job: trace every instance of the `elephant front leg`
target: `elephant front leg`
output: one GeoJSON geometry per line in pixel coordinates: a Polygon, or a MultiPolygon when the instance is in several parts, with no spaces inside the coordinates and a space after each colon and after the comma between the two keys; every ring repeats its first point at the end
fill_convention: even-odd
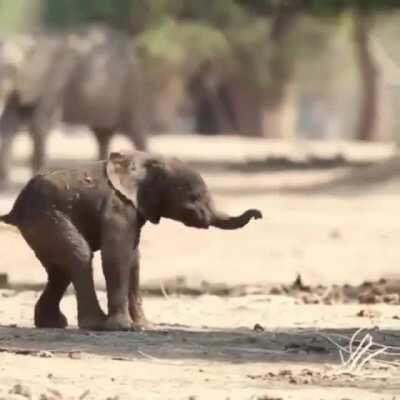
{"type": "Polygon", "coordinates": [[[101,249],[103,272],[105,277],[108,303],[108,316],[105,322],[104,330],[131,330],[135,327],[129,313],[128,298],[130,283],[130,271],[135,259],[135,253],[129,244],[132,238],[116,226],[107,228],[103,235],[103,244],[101,249]]]}
{"type": "Polygon", "coordinates": [[[141,329],[145,328],[148,324],[143,310],[142,303],[142,298],[140,294],[140,257],[139,252],[136,248],[134,260],[130,270],[129,289],[129,294],[128,299],[130,316],[134,324],[137,329],[141,329]]]}

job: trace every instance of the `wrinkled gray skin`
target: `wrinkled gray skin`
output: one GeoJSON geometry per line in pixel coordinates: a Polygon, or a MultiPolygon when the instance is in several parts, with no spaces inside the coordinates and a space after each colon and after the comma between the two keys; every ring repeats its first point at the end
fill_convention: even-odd
{"type": "Polygon", "coordinates": [[[128,330],[143,327],[145,321],[139,289],[139,257],[138,248],[141,229],[147,221],[158,225],[161,218],[173,219],[191,227],[206,229],[213,226],[222,229],[237,229],[246,225],[250,220],[263,217],[258,210],[248,210],[235,218],[216,210],[206,185],[200,175],[178,159],[167,159],[147,153],[135,152],[127,154],[111,153],[107,161],[92,162],[76,169],[60,170],[35,176],[22,190],[9,214],[0,218],[4,222],[17,226],[23,236],[48,273],[48,282],[35,307],[34,325],[45,328],[63,328],[67,326],[67,320],[60,310],[59,303],[68,285],[72,282],[76,292],[78,308],[78,324],[80,328],[98,330],[128,330]],[[101,250],[102,263],[106,284],[108,300],[108,316],[104,314],[99,305],[95,292],[92,273],[93,251],[101,250]]]}
{"type": "Polygon", "coordinates": [[[146,114],[146,97],[143,71],[136,58],[130,40],[121,34],[103,29],[90,29],[79,34],[67,34],[63,36],[41,36],[34,38],[32,43],[23,50],[24,61],[14,68],[3,68],[7,72],[12,75],[5,101],[5,106],[0,121],[0,183],[5,183],[8,177],[12,142],[16,132],[25,125],[32,138],[33,142],[32,168],[35,173],[43,167],[45,160],[45,143],[48,133],[59,118],[67,124],[84,125],[90,128],[97,139],[99,159],[106,159],[111,136],[117,132],[123,133],[131,139],[137,150],[146,150],[147,119],[146,114]]]}

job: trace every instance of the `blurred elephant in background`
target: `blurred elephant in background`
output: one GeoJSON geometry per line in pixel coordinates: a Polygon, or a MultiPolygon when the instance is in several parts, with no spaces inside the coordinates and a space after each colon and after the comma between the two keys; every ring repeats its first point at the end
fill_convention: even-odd
{"type": "Polygon", "coordinates": [[[98,155],[100,159],[106,159],[111,136],[117,132],[125,134],[133,143],[138,150],[147,150],[147,96],[143,71],[135,54],[132,41],[128,37],[109,29],[91,27],[80,32],[58,35],[40,35],[31,37],[20,51],[19,62],[10,63],[2,51],[0,63],[5,66],[1,68],[0,77],[2,94],[4,99],[4,107],[0,122],[0,183],[6,182],[9,174],[12,143],[15,135],[22,126],[26,127],[33,141],[33,154],[31,162],[33,172],[41,169],[45,161],[45,143],[49,132],[57,121],[75,125],[86,125],[94,134],[98,144],[98,155]]]}

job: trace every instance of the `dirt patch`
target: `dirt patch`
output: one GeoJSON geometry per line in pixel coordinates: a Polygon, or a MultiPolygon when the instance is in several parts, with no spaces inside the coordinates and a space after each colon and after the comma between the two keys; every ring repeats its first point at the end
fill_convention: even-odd
{"type": "MultiPolygon", "coordinates": [[[[304,304],[323,304],[327,305],[355,303],[362,304],[381,304],[400,305],[400,279],[396,278],[388,279],[382,278],[376,281],[366,281],[358,285],[318,285],[314,286],[304,284],[301,275],[298,275],[292,284],[277,284],[251,285],[247,284],[231,285],[220,282],[209,282],[202,280],[188,279],[184,276],[180,276],[170,279],[144,282],[141,286],[143,296],[166,297],[172,295],[195,296],[193,297],[208,295],[226,297],[234,297],[250,295],[275,295],[292,297],[304,304]]],[[[40,291],[44,289],[44,284],[10,284],[7,274],[0,274],[0,289],[9,289],[0,293],[2,297],[13,295],[17,292],[29,290],[40,291]]],[[[104,291],[104,287],[98,288],[104,291]]]]}
{"type": "Polygon", "coordinates": [[[338,387],[371,389],[375,389],[379,390],[390,380],[393,385],[392,388],[400,391],[400,379],[392,374],[383,371],[379,374],[375,374],[370,371],[365,371],[361,374],[356,374],[348,372],[342,372],[338,370],[334,371],[328,367],[323,371],[316,369],[303,368],[299,372],[292,369],[282,369],[277,372],[269,372],[265,374],[257,375],[247,375],[250,380],[260,380],[265,383],[273,385],[275,383],[285,381],[294,387],[308,385],[306,386],[338,387]]]}
{"type": "Polygon", "coordinates": [[[377,304],[382,303],[396,305],[400,304],[400,279],[381,279],[377,281],[366,281],[359,285],[339,285],[323,286],[325,285],[309,286],[304,284],[300,274],[293,283],[294,284],[277,286],[270,290],[270,294],[284,294],[292,296],[300,300],[305,304],[317,304],[321,303],[329,305],[332,304],[357,302],[360,304],[377,304]]]}
{"type": "MultiPolygon", "coordinates": [[[[234,213],[253,207],[261,208],[266,218],[237,232],[191,230],[168,220],[157,226],[145,226],[142,240],[142,283],[145,313],[154,326],[146,332],[105,333],[81,331],[76,328],[76,302],[71,290],[60,305],[69,322],[68,330],[42,330],[33,328],[33,310],[46,276],[35,257],[15,229],[0,226],[0,282],[4,288],[0,292],[0,399],[19,400],[71,399],[100,400],[150,399],[197,400],[209,399],[236,400],[395,400],[399,393],[399,278],[388,274],[399,273],[398,237],[399,179],[393,164],[374,165],[394,155],[393,149],[379,144],[364,146],[354,143],[284,143],[257,139],[165,136],[152,139],[154,151],[181,157],[199,167],[222,209],[234,213]],[[383,349],[367,362],[360,366],[367,357],[383,349]]],[[[73,165],[75,158],[86,159],[95,157],[95,144],[90,136],[59,137],[56,133],[49,140],[50,164],[73,165]]],[[[0,212],[8,212],[20,186],[30,177],[26,162],[20,162],[12,172],[13,188],[0,196],[0,212]]],[[[94,269],[100,302],[104,310],[107,303],[99,259],[95,254],[94,269]]],[[[16,142],[17,159],[28,159],[29,143],[16,142]]]]}
{"type": "Polygon", "coordinates": [[[145,282],[142,286],[142,290],[145,295],[152,296],[184,295],[195,296],[207,295],[225,296],[266,295],[281,295],[293,297],[304,304],[324,304],[329,305],[341,303],[376,304],[382,303],[387,304],[396,305],[400,304],[400,279],[396,278],[387,279],[383,278],[376,281],[366,281],[358,285],[318,285],[314,286],[305,284],[300,274],[298,275],[292,284],[268,285],[229,285],[225,283],[215,283],[204,281],[189,281],[183,276],[156,282],[145,282]]]}

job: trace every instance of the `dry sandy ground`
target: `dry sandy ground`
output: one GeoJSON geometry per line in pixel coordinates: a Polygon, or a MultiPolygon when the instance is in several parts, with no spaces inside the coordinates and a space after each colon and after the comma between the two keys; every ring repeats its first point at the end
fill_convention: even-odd
{"type": "MultiPolygon", "coordinates": [[[[361,339],[369,332],[377,350],[380,345],[400,347],[399,305],[379,304],[306,304],[291,293],[275,295],[253,290],[248,295],[216,296],[178,296],[171,293],[164,297],[145,297],[145,310],[148,317],[155,325],[150,331],[139,333],[91,333],[75,329],[75,300],[70,293],[61,304],[72,326],[68,331],[45,331],[32,328],[32,310],[39,291],[0,290],[0,398],[24,399],[279,399],[400,399],[400,370],[396,362],[395,348],[388,348],[388,357],[378,356],[359,370],[346,364],[351,336],[360,327],[365,328],[354,341],[351,353],[354,354],[361,339]],[[341,345],[344,362],[340,357],[341,345]]],[[[400,185],[398,177],[366,188],[359,180],[348,186],[309,191],[305,188],[337,179],[349,172],[346,168],[264,172],[258,168],[233,168],[230,172],[217,166],[225,161],[261,160],[267,154],[303,160],[309,153],[329,156],[341,153],[357,161],[380,159],[392,153],[393,147],[385,145],[360,147],[349,143],[296,143],[291,145],[265,141],[228,138],[156,137],[151,144],[155,150],[198,162],[221,208],[232,213],[251,207],[260,208],[264,214],[263,221],[256,221],[240,231],[226,232],[216,230],[198,231],[165,220],[158,226],[145,226],[142,244],[142,280],[145,285],[158,286],[168,278],[185,277],[184,286],[197,288],[220,282],[228,286],[291,283],[298,272],[307,284],[354,284],[400,273],[400,253],[398,249],[400,230],[398,219],[400,185]],[[201,167],[207,160],[213,168],[201,167]]],[[[30,250],[14,230],[2,226],[0,230],[0,272],[7,272],[12,284],[43,283],[45,276],[30,250]]],[[[68,138],[56,133],[51,137],[50,152],[53,161],[93,157],[95,148],[90,137],[73,136],[68,138]]],[[[29,152],[29,142],[20,136],[15,149],[18,161],[24,160],[29,152]]],[[[0,212],[7,212],[16,194],[15,190],[0,195],[0,212]]],[[[20,162],[13,172],[15,184],[24,182],[29,175],[25,166],[20,162]]],[[[96,257],[96,281],[100,289],[104,285],[96,257]]],[[[126,142],[120,138],[112,144],[116,148],[127,146],[126,142]]],[[[99,295],[104,306],[105,294],[99,289],[99,295]]]]}

